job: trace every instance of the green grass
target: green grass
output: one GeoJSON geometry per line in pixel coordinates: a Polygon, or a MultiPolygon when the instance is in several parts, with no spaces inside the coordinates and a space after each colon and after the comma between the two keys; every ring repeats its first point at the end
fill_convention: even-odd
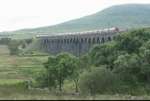
{"type": "Polygon", "coordinates": [[[43,66],[42,64],[47,61],[48,57],[49,56],[42,56],[38,55],[31,57],[33,56],[11,56],[10,57],[8,48],[5,46],[0,46],[0,100],[72,100],[96,100],[94,99],[102,100],[106,99],[117,100],[121,100],[140,99],[150,99],[150,96],[146,95],[137,96],[123,95],[99,95],[91,96],[87,95],[87,96],[76,95],[72,95],[73,92],[75,91],[73,82],[67,81],[65,81],[65,84],[63,88],[64,92],[63,90],[64,93],[56,93],[56,91],[50,91],[34,89],[35,90],[30,90],[26,88],[26,84],[25,81],[28,80],[33,79],[34,76],[39,72],[43,70],[43,66]]]}
{"type": "Polygon", "coordinates": [[[139,96],[123,95],[104,95],[88,96],[79,96],[75,95],[77,96],[73,95],[54,95],[50,93],[38,92],[35,93],[34,91],[29,91],[31,92],[17,93],[13,94],[13,95],[9,93],[7,94],[9,95],[5,96],[3,94],[2,98],[0,94],[0,99],[11,100],[107,100],[105,99],[110,100],[144,100],[142,99],[149,100],[150,98],[150,96],[144,95],[146,96],[139,96]]]}
{"type": "Polygon", "coordinates": [[[11,56],[9,55],[9,51],[7,47],[8,46],[0,46],[0,83],[2,79],[3,80],[6,80],[7,82],[7,78],[9,81],[10,79],[16,81],[18,78],[18,80],[22,79],[26,79],[26,80],[30,78],[31,78],[34,73],[39,72],[43,69],[43,63],[47,61],[48,56],[33,56],[35,57],[28,56],[22,57],[24,56],[11,56]]]}
{"type": "Polygon", "coordinates": [[[10,85],[22,82],[25,80],[15,79],[0,79],[0,85],[10,85]]]}

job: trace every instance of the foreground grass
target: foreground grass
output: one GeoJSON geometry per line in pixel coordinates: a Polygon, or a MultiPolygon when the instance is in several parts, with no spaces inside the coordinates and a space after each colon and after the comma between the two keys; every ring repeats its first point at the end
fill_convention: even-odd
{"type": "Polygon", "coordinates": [[[103,95],[89,96],[85,96],[69,95],[64,95],[66,94],[60,95],[53,95],[55,94],[40,92],[42,93],[25,92],[27,93],[21,93],[9,94],[8,92],[7,96],[3,96],[5,95],[0,96],[0,99],[3,100],[149,100],[150,98],[150,96],[145,95],[143,96],[139,96],[123,95],[103,95]]]}

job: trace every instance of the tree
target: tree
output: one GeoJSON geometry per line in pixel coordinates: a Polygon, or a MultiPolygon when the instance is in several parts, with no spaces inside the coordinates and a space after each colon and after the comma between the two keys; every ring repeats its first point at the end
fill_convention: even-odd
{"type": "Polygon", "coordinates": [[[44,71],[40,72],[42,73],[38,73],[38,75],[36,75],[35,80],[37,82],[37,86],[41,88],[48,87],[49,87],[48,82],[47,71],[42,72],[44,71]]]}
{"type": "Polygon", "coordinates": [[[11,38],[1,38],[0,40],[0,44],[7,45],[8,45],[11,40],[11,38]]]}
{"type": "Polygon", "coordinates": [[[79,63],[79,69],[82,71],[86,70],[90,70],[91,65],[92,65],[91,61],[92,61],[90,56],[88,55],[90,54],[85,54],[87,55],[84,55],[80,57],[79,56],[79,61],[80,65],[79,63]]]}
{"type": "Polygon", "coordinates": [[[70,77],[68,78],[70,78],[74,81],[75,87],[75,92],[78,92],[79,91],[79,87],[78,86],[80,73],[82,73],[82,68],[80,68],[80,63],[79,58],[75,57],[72,57],[71,62],[72,60],[71,65],[72,63],[72,69],[73,71],[71,75],[70,73],[70,77]]]}
{"type": "Polygon", "coordinates": [[[56,79],[57,73],[57,62],[56,57],[52,56],[49,56],[48,61],[45,63],[44,64],[45,67],[47,72],[44,73],[48,76],[45,77],[47,77],[46,81],[47,79],[47,86],[50,88],[54,87],[55,89],[56,87],[57,83],[56,85],[56,81],[57,77],[56,79]]]}
{"type": "Polygon", "coordinates": [[[105,93],[112,92],[118,88],[114,86],[118,86],[116,84],[119,82],[116,77],[113,73],[113,72],[106,68],[102,66],[99,67],[94,67],[90,70],[92,71],[85,71],[81,76],[79,82],[80,89],[82,93],[91,93],[89,94],[93,95],[97,93],[105,93]]]}
{"type": "Polygon", "coordinates": [[[25,39],[25,41],[28,45],[29,44],[33,42],[33,39],[25,39]]]}
{"type": "Polygon", "coordinates": [[[62,89],[61,88],[64,81],[66,79],[69,77],[73,78],[73,79],[75,82],[76,88],[77,86],[77,82],[75,78],[77,77],[77,72],[76,72],[78,65],[78,61],[75,56],[71,55],[72,54],[63,53],[61,54],[60,54],[57,56],[58,64],[57,68],[58,67],[57,69],[58,73],[59,89],[61,92],[62,89]]]}
{"type": "Polygon", "coordinates": [[[143,81],[147,83],[150,83],[150,40],[146,42],[146,44],[145,42],[141,48],[140,46],[140,54],[139,52],[142,61],[141,72],[141,76],[140,74],[142,81],[143,81]]]}
{"type": "Polygon", "coordinates": [[[144,58],[144,62],[146,62],[150,64],[150,40],[146,42],[140,47],[139,51],[140,49],[140,56],[144,58]]]}
{"type": "Polygon", "coordinates": [[[126,54],[118,56],[118,57],[115,62],[114,61],[115,66],[113,71],[118,74],[125,83],[135,85],[137,84],[139,75],[141,70],[141,61],[139,56],[135,54],[131,54],[133,55],[127,53],[126,54]]]}
{"type": "Polygon", "coordinates": [[[17,55],[19,52],[19,48],[18,48],[20,44],[20,42],[16,40],[11,40],[8,45],[9,51],[10,49],[10,54],[13,55],[17,55]]]}
{"type": "Polygon", "coordinates": [[[116,38],[115,40],[117,43],[117,50],[123,51],[122,50],[127,52],[128,53],[138,53],[139,51],[139,49],[146,40],[147,42],[150,38],[150,32],[147,31],[143,29],[138,30],[130,31],[128,32],[119,34],[116,38]]]}
{"type": "MultiPolygon", "coordinates": [[[[62,86],[64,82],[64,80],[69,79],[67,78],[73,79],[73,80],[75,83],[76,87],[76,91],[78,91],[78,82],[77,78],[79,74],[78,74],[77,70],[79,65],[78,66],[79,62],[78,59],[74,56],[70,54],[66,53],[63,53],[59,54],[55,57],[51,56],[48,58],[48,62],[47,62],[44,64],[46,69],[47,69],[48,73],[48,78],[54,79],[53,80],[53,84],[55,84],[51,86],[57,85],[59,86],[59,90],[62,91],[62,86]]],[[[49,84],[52,81],[48,81],[49,84]]]]}
{"type": "Polygon", "coordinates": [[[116,43],[114,42],[109,42],[111,43],[106,43],[99,45],[98,45],[94,47],[93,48],[90,52],[89,55],[90,55],[92,64],[94,64],[94,66],[99,67],[97,66],[103,65],[107,65],[107,68],[113,69],[113,61],[115,60],[117,53],[116,54],[117,51],[115,49],[116,43]]]}

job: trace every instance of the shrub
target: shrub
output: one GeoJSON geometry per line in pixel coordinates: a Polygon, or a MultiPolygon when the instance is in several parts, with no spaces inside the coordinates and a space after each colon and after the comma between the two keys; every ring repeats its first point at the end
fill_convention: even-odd
{"type": "Polygon", "coordinates": [[[18,42],[20,41],[15,40],[11,40],[8,45],[8,47],[10,51],[10,55],[18,55],[19,53],[19,48],[18,48],[20,43],[18,42]]]}
{"type": "Polygon", "coordinates": [[[37,74],[39,75],[35,77],[35,81],[36,81],[35,85],[40,88],[43,88],[48,87],[48,75],[46,71],[42,72],[37,74]]]}
{"type": "Polygon", "coordinates": [[[130,54],[126,54],[122,55],[118,56],[118,57],[114,63],[115,65],[115,67],[113,71],[119,75],[120,75],[121,79],[125,82],[127,83],[125,84],[135,85],[133,86],[137,85],[138,79],[141,69],[141,61],[139,56],[135,54],[129,55],[130,54]]]}
{"type": "Polygon", "coordinates": [[[100,93],[104,93],[108,92],[106,93],[117,91],[117,84],[119,81],[118,79],[118,82],[116,82],[117,80],[116,76],[109,70],[104,67],[100,67],[98,68],[92,68],[90,72],[85,72],[81,75],[79,83],[79,86],[82,94],[83,93],[93,94],[100,93]]]}
{"type": "Polygon", "coordinates": [[[106,43],[99,45],[94,46],[89,53],[89,55],[91,58],[91,62],[94,66],[99,67],[101,65],[106,65],[107,63],[107,68],[113,69],[113,62],[116,58],[116,52],[118,51],[115,50],[116,44],[117,43],[113,41],[109,43],[106,43]]]}

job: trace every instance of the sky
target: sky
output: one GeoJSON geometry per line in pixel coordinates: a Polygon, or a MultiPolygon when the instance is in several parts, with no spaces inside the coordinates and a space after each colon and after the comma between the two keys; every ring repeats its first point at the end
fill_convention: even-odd
{"type": "Polygon", "coordinates": [[[63,22],[78,18],[88,15],[93,14],[106,8],[115,5],[124,4],[135,3],[150,4],[150,0],[0,0],[0,32],[5,31],[10,31],[27,28],[34,28],[38,27],[47,26],[58,24],[63,22]]]}

